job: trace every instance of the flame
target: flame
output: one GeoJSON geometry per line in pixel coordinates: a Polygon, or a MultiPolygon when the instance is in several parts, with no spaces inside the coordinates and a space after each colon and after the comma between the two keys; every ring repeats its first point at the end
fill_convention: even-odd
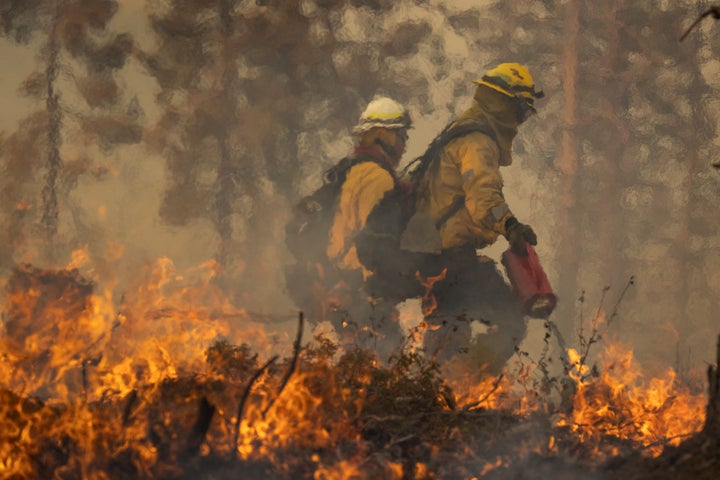
{"type": "MultiPolygon", "coordinates": [[[[84,471],[97,462],[100,455],[97,444],[124,437],[138,471],[148,471],[158,460],[158,451],[146,437],[151,418],[138,418],[130,424],[119,422],[99,422],[87,405],[107,401],[119,401],[136,393],[139,404],[152,402],[159,393],[158,386],[187,372],[211,376],[206,359],[208,346],[220,339],[239,344],[252,338],[256,351],[267,354],[273,346],[264,327],[253,321],[245,311],[230,304],[211,284],[217,270],[215,262],[209,262],[179,274],[170,260],[162,258],[147,266],[143,281],[126,292],[122,304],[118,306],[111,288],[98,288],[98,273],[86,248],[73,252],[66,269],[42,270],[27,265],[17,268],[6,284],[4,327],[0,339],[0,439],[0,477],[17,475],[21,478],[33,478],[34,459],[52,438],[66,438],[87,455],[72,459],[65,468],[74,471],[84,471]]],[[[298,400],[298,396],[283,395],[284,402],[296,401],[287,411],[298,410],[298,421],[304,418],[298,406],[314,407],[312,394],[305,393],[305,398],[298,400]]],[[[115,253],[108,258],[120,258],[123,248],[118,245],[110,245],[115,253]]],[[[266,420],[277,423],[272,412],[284,407],[279,401],[266,420]]]]}
{"type": "Polygon", "coordinates": [[[496,460],[492,462],[489,462],[485,464],[480,472],[480,477],[484,476],[488,473],[502,466],[503,465],[503,461],[502,457],[498,456],[497,456],[496,460]]]}
{"type": "Polygon", "coordinates": [[[435,297],[432,293],[433,286],[438,282],[446,278],[447,268],[444,268],[441,273],[435,276],[430,276],[423,278],[419,271],[416,272],[416,277],[417,279],[425,289],[424,293],[421,300],[421,309],[424,316],[426,317],[434,312],[437,308],[437,301],[435,297]]]}
{"type": "Polygon", "coordinates": [[[25,200],[19,201],[16,205],[15,209],[18,211],[25,211],[29,210],[33,208],[33,205],[25,200]]]}
{"type": "MultiPolygon", "coordinates": [[[[370,354],[337,360],[333,347],[318,338],[297,365],[289,359],[295,354],[288,332],[274,333],[213,286],[219,267],[213,260],[180,272],[167,257],[147,264],[136,282],[117,292],[111,264],[122,257],[123,245],[109,243],[107,255],[100,262],[86,249],[75,251],[65,269],[44,270],[29,266],[18,267],[6,282],[4,329],[0,334],[0,478],[37,478],[41,460],[60,465],[53,473],[54,477],[109,478],[103,467],[120,461],[143,479],[177,475],[178,463],[190,448],[200,455],[272,464],[280,476],[291,478],[299,461],[314,479],[394,478],[435,478],[434,466],[442,457],[440,445],[427,445],[428,457],[405,463],[374,449],[363,430],[364,415],[376,407],[378,383],[386,388],[394,377],[379,368],[370,354]],[[186,439],[194,428],[178,429],[205,415],[209,423],[196,445],[186,439]],[[160,448],[162,435],[173,438],[179,446],[160,448]],[[294,451],[311,452],[297,460],[288,459],[294,451]],[[267,361],[275,354],[282,355],[283,361],[267,361]]],[[[574,388],[568,411],[552,410],[532,383],[533,365],[524,365],[517,373],[491,377],[467,364],[445,364],[448,389],[429,392],[435,414],[461,415],[496,409],[524,419],[538,413],[544,418],[556,417],[553,433],[541,438],[527,438],[513,446],[527,454],[560,455],[568,432],[598,458],[617,452],[603,440],[610,437],[638,445],[649,455],[657,455],[665,445],[674,445],[702,427],[704,397],[685,388],[672,370],[648,380],[626,346],[605,341],[598,369],[592,369],[582,351],[568,350],[569,368],[567,379],[574,388]]],[[[479,478],[512,462],[511,454],[481,456],[463,446],[477,468],[466,478],[479,478]]],[[[432,287],[444,274],[425,279],[427,307],[432,307],[432,287]]],[[[411,414],[401,410],[380,421],[392,422],[411,414]]],[[[404,432],[388,442],[400,445],[407,436],[404,432]]],[[[413,350],[406,363],[422,356],[413,350]]],[[[391,398],[387,401],[401,403],[408,398],[391,398]]],[[[410,384],[397,382],[405,390],[410,384]]]]}
{"type": "MultiPolygon", "coordinates": [[[[570,372],[576,391],[573,396],[571,413],[562,415],[556,425],[568,427],[584,441],[599,443],[602,436],[611,436],[639,444],[650,454],[656,456],[661,453],[665,445],[678,445],[682,439],[701,429],[704,421],[704,395],[694,394],[677,382],[674,370],[668,368],[663,376],[645,380],[645,376],[633,356],[632,350],[618,342],[612,342],[600,354],[600,376],[593,377],[588,366],[581,362],[582,356],[572,349],[568,351],[568,357],[574,368],[570,372]]],[[[596,455],[602,455],[601,451],[596,451],[596,455]]]]}

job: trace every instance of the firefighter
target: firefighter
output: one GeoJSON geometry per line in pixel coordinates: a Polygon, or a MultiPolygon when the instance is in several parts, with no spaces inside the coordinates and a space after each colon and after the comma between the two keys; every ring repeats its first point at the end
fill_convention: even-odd
{"type": "Polygon", "coordinates": [[[532,227],[518,221],[505,201],[500,167],[512,164],[511,146],[520,125],[536,112],[534,101],[544,95],[536,89],[531,74],[525,66],[517,63],[503,63],[490,70],[479,80],[471,107],[450,124],[441,135],[451,139],[440,148],[419,180],[416,203],[416,218],[427,218],[438,237],[435,273],[444,269],[444,278],[434,283],[431,292],[437,307],[424,317],[428,327],[424,336],[424,351],[442,361],[467,350],[472,339],[470,322],[475,320],[487,325],[488,333],[478,337],[479,348],[473,351],[480,354],[490,373],[497,373],[514,352],[525,333],[525,320],[512,292],[490,258],[476,252],[493,244],[501,236],[506,238],[513,252],[527,255],[526,244],[534,245],[538,242],[532,227]]]}
{"type": "Polygon", "coordinates": [[[330,228],[327,255],[330,261],[342,274],[344,281],[337,285],[333,295],[338,301],[331,307],[330,318],[336,330],[345,343],[350,339],[359,342],[360,346],[375,348],[381,359],[387,360],[402,343],[403,339],[394,300],[378,291],[368,293],[365,284],[373,275],[373,271],[362,264],[357,253],[356,240],[362,232],[371,213],[383,202],[400,195],[400,189],[396,175],[396,169],[405,150],[411,121],[408,111],[399,103],[389,97],[379,97],[370,102],[362,113],[353,131],[356,140],[353,152],[349,157],[351,164],[341,188],[332,224],[330,228]]]}

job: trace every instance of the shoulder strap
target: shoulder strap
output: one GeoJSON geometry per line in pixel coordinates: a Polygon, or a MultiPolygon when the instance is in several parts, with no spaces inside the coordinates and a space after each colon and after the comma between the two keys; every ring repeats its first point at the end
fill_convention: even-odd
{"type": "Polygon", "coordinates": [[[450,123],[437,135],[429,145],[424,154],[418,157],[405,167],[401,176],[406,174],[410,176],[411,181],[416,184],[424,175],[428,171],[431,164],[438,156],[442,148],[453,140],[473,132],[479,132],[485,134],[497,143],[497,138],[494,131],[487,124],[476,121],[469,121],[460,123],[450,123]]]}
{"type": "MultiPolygon", "coordinates": [[[[476,121],[469,121],[460,123],[452,123],[445,127],[435,138],[428,147],[423,155],[414,160],[411,164],[406,167],[406,172],[412,165],[417,163],[417,166],[408,174],[413,185],[413,196],[417,195],[417,189],[422,178],[439,156],[441,149],[453,140],[474,132],[479,132],[485,134],[497,144],[497,138],[494,131],[487,124],[476,121]]],[[[435,225],[438,230],[448,220],[460,210],[464,203],[464,196],[458,196],[453,201],[450,208],[439,218],[435,225]]]]}

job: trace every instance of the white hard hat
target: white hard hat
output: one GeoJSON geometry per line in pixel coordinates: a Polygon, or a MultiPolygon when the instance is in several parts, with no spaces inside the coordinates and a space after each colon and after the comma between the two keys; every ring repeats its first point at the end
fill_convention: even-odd
{"type": "Polygon", "coordinates": [[[362,134],[373,128],[378,127],[391,129],[411,127],[411,120],[408,112],[401,104],[390,98],[386,97],[378,97],[369,103],[361,115],[358,123],[353,129],[353,133],[357,135],[362,134]]]}

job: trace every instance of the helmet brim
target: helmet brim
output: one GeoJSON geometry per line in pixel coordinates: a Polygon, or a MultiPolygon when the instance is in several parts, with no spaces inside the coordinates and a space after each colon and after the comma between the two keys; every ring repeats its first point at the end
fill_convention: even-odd
{"type": "Polygon", "coordinates": [[[412,128],[411,124],[399,122],[388,123],[380,122],[369,122],[357,125],[352,129],[352,133],[356,135],[361,135],[366,133],[374,128],[397,129],[405,128],[406,129],[412,128]]]}
{"type": "Polygon", "coordinates": [[[507,96],[512,97],[522,96],[528,99],[538,99],[544,97],[544,92],[541,90],[536,91],[534,84],[531,88],[521,89],[510,87],[503,87],[483,78],[474,80],[472,82],[478,85],[483,85],[499,92],[507,96]]]}

